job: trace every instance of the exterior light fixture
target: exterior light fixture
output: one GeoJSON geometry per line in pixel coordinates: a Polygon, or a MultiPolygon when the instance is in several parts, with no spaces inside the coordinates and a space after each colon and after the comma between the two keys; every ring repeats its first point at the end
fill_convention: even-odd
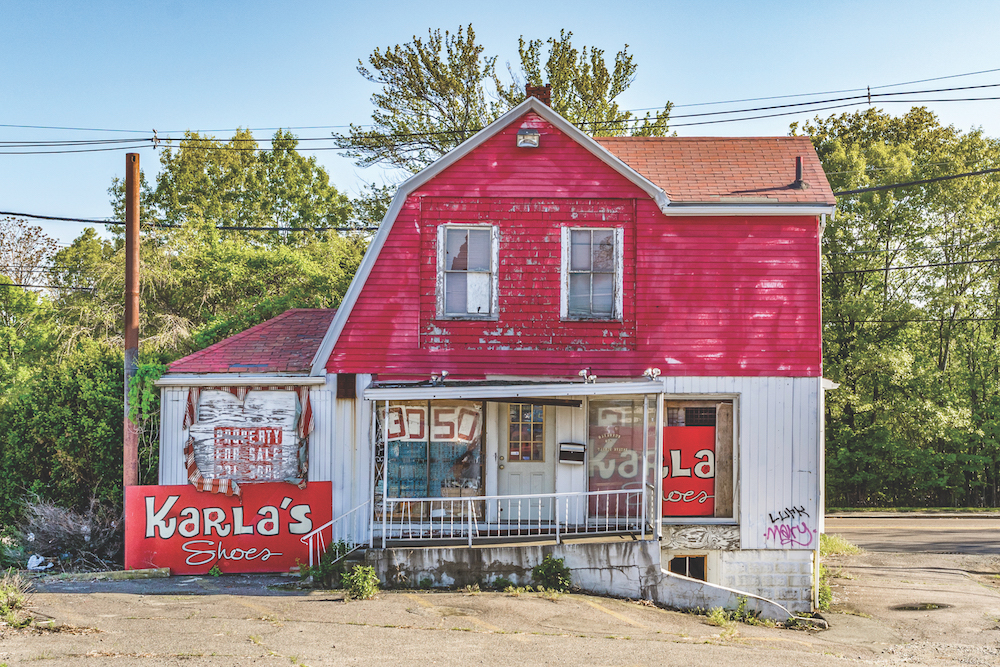
{"type": "Polygon", "coordinates": [[[644,371],[643,375],[650,380],[654,380],[661,375],[661,371],[659,368],[651,367],[644,371]]]}
{"type": "Polygon", "coordinates": [[[540,139],[540,134],[538,130],[534,128],[520,128],[517,134],[517,147],[522,148],[535,148],[539,147],[540,139]]]}

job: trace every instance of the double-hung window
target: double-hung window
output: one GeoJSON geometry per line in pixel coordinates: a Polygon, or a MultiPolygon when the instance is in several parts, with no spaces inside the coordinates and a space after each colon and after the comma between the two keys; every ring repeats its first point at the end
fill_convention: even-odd
{"type": "Polygon", "coordinates": [[[621,228],[601,229],[564,227],[562,235],[562,273],[563,277],[561,307],[562,319],[622,319],[623,232],[621,228]]]}
{"type": "Polygon", "coordinates": [[[462,226],[444,225],[439,227],[438,250],[438,316],[449,318],[495,318],[498,310],[497,266],[498,262],[498,238],[496,226],[462,226]]]}

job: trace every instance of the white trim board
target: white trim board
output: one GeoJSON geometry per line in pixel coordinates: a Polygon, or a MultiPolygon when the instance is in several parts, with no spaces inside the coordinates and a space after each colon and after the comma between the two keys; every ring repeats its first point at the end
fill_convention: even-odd
{"type": "Polygon", "coordinates": [[[326,384],[326,376],[319,377],[300,375],[289,376],[269,375],[216,374],[194,375],[168,375],[161,376],[154,384],[159,387],[193,387],[216,386],[269,386],[273,385],[320,386],[326,384]]]}
{"type": "Polygon", "coordinates": [[[364,400],[422,400],[445,399],[455,400],[501,398],[528,398],[582,396],[658,394],[663,392],[663,386],[661,382],[639,381],[640,382],[564,383],[521,385],[512,384],[496,385],[436,386],[368,387],[364,392],[364,400]]]}

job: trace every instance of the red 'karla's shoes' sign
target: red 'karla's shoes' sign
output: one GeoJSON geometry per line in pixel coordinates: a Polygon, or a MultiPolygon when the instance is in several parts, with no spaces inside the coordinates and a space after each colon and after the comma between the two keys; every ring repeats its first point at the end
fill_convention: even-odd
{"type": "MultiPolygon", "coordinates": [[[[241,498],[200,492],[190,485],[166,486],[135,486],[126,488],[125,569],[169,567],[174,574],[203,574],[216,565],[223,573],[251,573],[286,572],[298,562],[308,563],[308,546],[300,539],[331,520],[331,482],[310,482],[304,490],[287,483],[243,484],[241,498]]],[[[328,545],[331,539],[328,533],[323,539],[328,545]]]]}

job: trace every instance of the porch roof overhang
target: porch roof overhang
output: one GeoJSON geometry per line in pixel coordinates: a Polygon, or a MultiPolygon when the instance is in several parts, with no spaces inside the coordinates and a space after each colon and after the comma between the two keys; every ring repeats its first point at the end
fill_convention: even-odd
{"type": "Polygon", "coordinates": [[[663,394],[664,386],[660,381],[629,381],[588,383],[576,382],[554,383],[515,383],[505,382],[495,383],[451,384],[435,386],[426,384],[410,385],[369,386],[364,392],[365,400],[422,400],[445,399],[457,400],[560,397],[651,394],[663,394]]]}

